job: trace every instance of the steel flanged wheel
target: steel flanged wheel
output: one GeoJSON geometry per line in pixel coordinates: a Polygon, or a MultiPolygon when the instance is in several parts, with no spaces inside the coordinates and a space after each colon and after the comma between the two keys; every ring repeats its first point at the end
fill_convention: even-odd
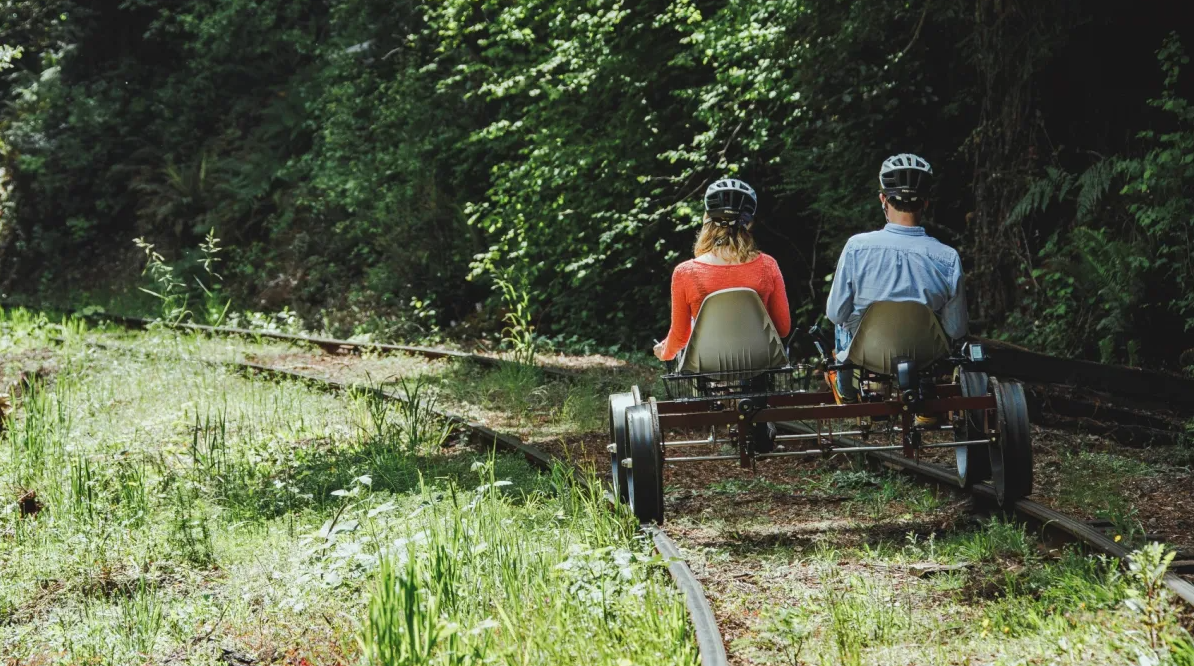
{"type": "Polygon", "coordinates": [[[662,524],[664,516],[663,471],[663,454],[662,439],[655,402],[652,398],[647,404],[630,407],[626,412],[626,423],[631,465],[628,471],[629,502],[634,513],[641,523],[645,524],[653,522],[662,524]]]}
{"type": "MultiPolygon", "coordinates": [[[[990,454],[987,445],[971,445],[955,447],[956,465],[960,483],[964,489],[991,478],[990,454]]],[[[987,438],[986,410],[978,409],[963,411],[960,428],[955,429],[955,441],[970,441],[987,438]]],[[[960,370],[957,379],[963,397],[978,397],[988,395],[989,378],[986,373],[960,370]]]]}
{"type": "Polygon", "coordinates": [[[997,438],[989,447],[992,478],[999,504],[1005,506],[1025,497],[1033,491],[1033,456],[1026,398],[1021,383],[1012,381],[1002,381],[992,378],[989,383],[996,401],[997,438]]]}
{"type": "Polygon", "coordinates": [[[630,392],[611,395],[609,401],[610,454],[611,472],[611,482],[615,498],[620,502],[629,502],[629,496],[627,475],[628,469],[621,462],[629,457],[629,450],[627,444],[626,421],[626,410],[642,403],[639,390],[635,385],[630,392]]]}

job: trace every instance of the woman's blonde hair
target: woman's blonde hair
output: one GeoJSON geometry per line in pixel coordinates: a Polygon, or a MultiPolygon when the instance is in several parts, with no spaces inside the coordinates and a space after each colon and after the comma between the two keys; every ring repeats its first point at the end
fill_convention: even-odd
{"type": "Polygon", "coordinates": [[[707,214],[693,248],[694,256],[700,256],[711,253],[727,261],[745,263],[757,257],[759,253],[749,225],[722,226],[716,225],[707,214]]]}

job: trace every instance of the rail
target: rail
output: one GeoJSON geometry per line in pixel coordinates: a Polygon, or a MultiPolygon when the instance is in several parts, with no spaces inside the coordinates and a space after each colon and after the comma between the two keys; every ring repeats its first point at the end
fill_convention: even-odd
{"type": "MultiPolygon", "coordinates": [[[[83,313],[71,311],[67,315],[94,322],[109,322],[133,329],[146,329],[154,325],[161,325],[173,329],[215,335],[256,339],[268,339],[312,346],[331,352],[347,351],[352,352],[370,351],[381,353],[402,353],[434,359],[445,358],[463,360],[490,367],[499,367],[510,362],[500,358],[462,351],[430,347],[384,343],[353,341],[322,337],[291,334],[275,331],[204,325],[184,322],[168,323],[150,319],[104,313],[83,313]]],[[[547,366],[539,366],[540,370],[546,374],[562,378],[572,378],[577,374],[569,370],[547,366]]],[[[0,304],[0,307],[17,307],[9,304],[0,304]]]]}

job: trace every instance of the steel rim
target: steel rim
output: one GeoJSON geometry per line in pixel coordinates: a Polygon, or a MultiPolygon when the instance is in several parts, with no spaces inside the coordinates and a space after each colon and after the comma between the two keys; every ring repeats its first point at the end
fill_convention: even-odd
{"type": "MultiPolygon", "coordinates": [[[[980,445],[955,447],[955,460],[959,481],[963,487],[969,487],[975,483],[990,479],[992,474],[988,447],[980,445]]],[[[985,410],[966,410],[961,413],[962,428],[955,431],[955,441],[972,441],[986,436],[984,425],[985,410]]],[[[973,397],[988,394],[989,379],[986,373],[960,370],[956,377],[963,397],[973,397]]]]}
{"type": "Polygon", "coordinates": [[[611,476],[611,487],[616,501],[624,502],[629,501],[627,471],[620,462],[628,456],[626,443],[627,439],[625,414],[627,409],[641,403],[637,386],[629,392],[611,395],[609,401],[609,420],[610,442],[613,446],[613,450],[609,452],[611,476]]]}

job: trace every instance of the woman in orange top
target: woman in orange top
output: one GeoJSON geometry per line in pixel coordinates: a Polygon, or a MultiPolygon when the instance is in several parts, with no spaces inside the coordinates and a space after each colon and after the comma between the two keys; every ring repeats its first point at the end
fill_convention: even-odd
{"type": "Polygon", "coordinates": [[[751,230],[757,205],[756,193],[744,182],[733,179],[723,179],[714,183],[706,190],[704,222],[694,247],[694,259],[683,262],[674,270],[671,287],[672,305],[671,328],[665,341],[655,345],[654,352],[660,360],[671,361],[688,344],[693,322],[705,297],[714,292],[725,289],[747,287],[759,294],[780,336],[787,336],[791,327],[790,312],[783,279],[775,259],[757,249],[751,230]]]}

